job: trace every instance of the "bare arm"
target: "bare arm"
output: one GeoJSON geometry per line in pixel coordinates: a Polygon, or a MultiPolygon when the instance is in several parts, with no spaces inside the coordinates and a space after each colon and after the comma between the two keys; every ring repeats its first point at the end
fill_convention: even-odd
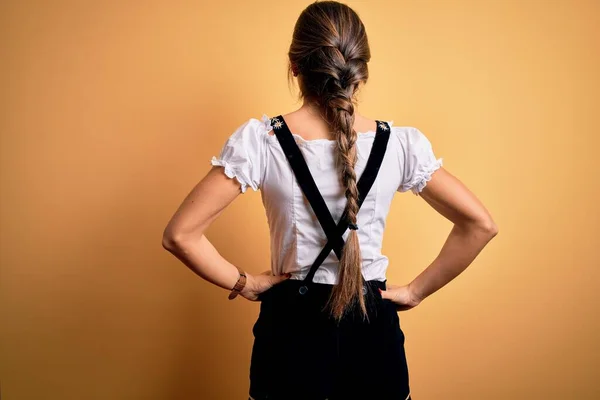
{"type": "Polygon", "coordinates": [[[440,168],[432,174],[431,179],[420,193],[421,197],[438,212],[454,224],[452,229],[439,254],[430,265],[417,276],[409,285],[411,293],[420,301],[424,299],[445,285],[467,268],[486,245],[498,232],[498,228],[488,211],[472,192],[459,180],[444,168],[440,168]]]}
{"type": "Polygon", "coordinates": [[[195,273],[206,280],[225,289],[232,289],[239,276],[237,268],[222,257],[206,237],[204,233],[208,227],[241,192],[239,182],[235,179],[229,178],[221,171],[222,167],[213,166],[207,174],[190,192],[176,211],[163,232],[162,246],[174,255],[195,273]]]}
{"type": "MultiPolygon", "coordinates": [[[[207,174],[192,190],[186,197],[169,222],[163,233],[162,243],[163,247],[174,255],[196,274],[206,280],[229,291],[233,288],[239,277],[239,272],[236,266],[230,263],[220,255],[204,234],[208,227],[241,192],[241,187],[237,179],[227,177],[220,166],[214,166],[207,174]]],[[[285,275],[272,276],[271,271],[265,271],[254,276],[245,270],[247,278],[246,284],[240,295],[250,300],[258,300],[258,295],[275,284],[291,276],[285,275]]]]}

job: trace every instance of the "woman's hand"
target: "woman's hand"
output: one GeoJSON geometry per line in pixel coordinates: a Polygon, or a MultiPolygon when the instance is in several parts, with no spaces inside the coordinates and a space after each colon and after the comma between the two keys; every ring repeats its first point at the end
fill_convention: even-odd
{"type": "Polygon", "coordinates": [[[400,285],[387,284],[387,290],[380,290],[381,295],[383,299],[388,299],[395,303],[397,311],[405,311],[413,308],[417,306],[422,300],[411,291],[410,285],[398,286],[400,285]]]}
{"type": "Polygon", "coordinates": [[[259,300],[258,296],[275,285],[290,278],[292,274],[272,275],[272,270],[268,270],[256,275],[252,275],[246,272],[246,284],[239,294],[250,301],[257,301],[259,300]]]}

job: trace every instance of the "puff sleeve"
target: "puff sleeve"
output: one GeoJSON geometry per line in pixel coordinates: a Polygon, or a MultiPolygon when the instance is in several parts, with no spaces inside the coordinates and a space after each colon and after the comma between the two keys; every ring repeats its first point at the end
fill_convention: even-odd
{"type": "Polygon", "coordinates": [[[224,173],[230,178],[236,178],[240,184],[242,193],[245,193],[249,186],[255,191],[259,190],[262,183],[266,166],[266,132],[263,128],[264,123],[257,119],[251,118],[239,126],[227,139],[222,148],[218,157],[213,156],[210,163],[214,166],[220,166],[224,167],[224,173]]]}
{"type": "Polygon", "coordinates": [[[401,182],[397,191],[404,192],[410,190],[417,196],[424,188],[434,172],[442,166],[443,162],[443,158],[436,158],[429,140],[419,129],[412,127],[407,127],[397,130],[401,148],[400,154],[401,156],[400,165],[402,169],[401,182]]]}

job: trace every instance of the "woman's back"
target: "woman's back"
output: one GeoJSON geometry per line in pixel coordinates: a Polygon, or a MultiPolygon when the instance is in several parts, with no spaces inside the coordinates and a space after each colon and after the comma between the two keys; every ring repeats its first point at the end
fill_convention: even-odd
{"type": "MultiPolygon", "coordinates": [[[[273,274],[278,275],[288,272],[293,274],[292,279],[305,279],[313,262],[327,242],[327,237],[316,216],[314,211],[301,190],[283,150],[273,131],[273,124],[278,123],[265,114],[260,118],[249,118],[229,136],[218,157],[212,157],[211,164],[225,167],[225,173],[231,178],[235,177],[240,182],[242,193],[249,187],[256,191],[260,189],[270,231],[271,267],[273,274]]],[[[389,259],[381,251],[384,229],[391,202],[396,192],[405,192],[409,190],[416,194],[424,188],[432,173],[442,165],[442,159],[435,156],[430,142],[424,134],[416,128],[407,126],[394,126],[391,120],[386,124],[391,128],[390,137],[379,172],[361,207],[357,217],[358,233],[362,259],[362,273],[365,280],[384,281],[389,259]]],[[[315,139],[308,139],[291,129],[288,122],[294,120],[294,127],[301,127],[301,118],[282,119],[279,123],[287,124],[317,186],[336,224],[340,219],[347,203],[336,163],[337,142],[318,134],[309,136],[315,139]]],[[[356,179],[360,179],[366,165],[376,135],[376,122],[361,118],[362,126],[375,128],[359,131],[356,142],[357,160],[355,167],[356,179]]],[[[339,259],[332,250],[315,274],[313,281],[319,283],[337,284],[339,259]]],[[[344,241],[348,238],[349,230],[343,234],[344,241]]]]}

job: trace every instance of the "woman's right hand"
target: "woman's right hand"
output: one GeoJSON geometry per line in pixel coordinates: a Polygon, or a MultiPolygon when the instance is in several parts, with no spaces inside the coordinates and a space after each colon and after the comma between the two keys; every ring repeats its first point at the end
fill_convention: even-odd
{"type": "Polygon", "coordinates": [[[246,272],[246,284],[239,294],[250,301],[259,301],[259,295],[279,283],[290,278],[292,274],[272,275],[272,270],[268,270],[256,275],[252,275],[246,272]]]}
{"type": "Polygon", "coordinates": [[[422,300],[411,291],[410,285],[406,285],[402,286],[399,285],[387,284],[387,290],[380,290],[381,295],[383,299],[387,299],[392,301],[396,306],[396,311],[405,311],[413,308],[420,304],[422,300]]]}

